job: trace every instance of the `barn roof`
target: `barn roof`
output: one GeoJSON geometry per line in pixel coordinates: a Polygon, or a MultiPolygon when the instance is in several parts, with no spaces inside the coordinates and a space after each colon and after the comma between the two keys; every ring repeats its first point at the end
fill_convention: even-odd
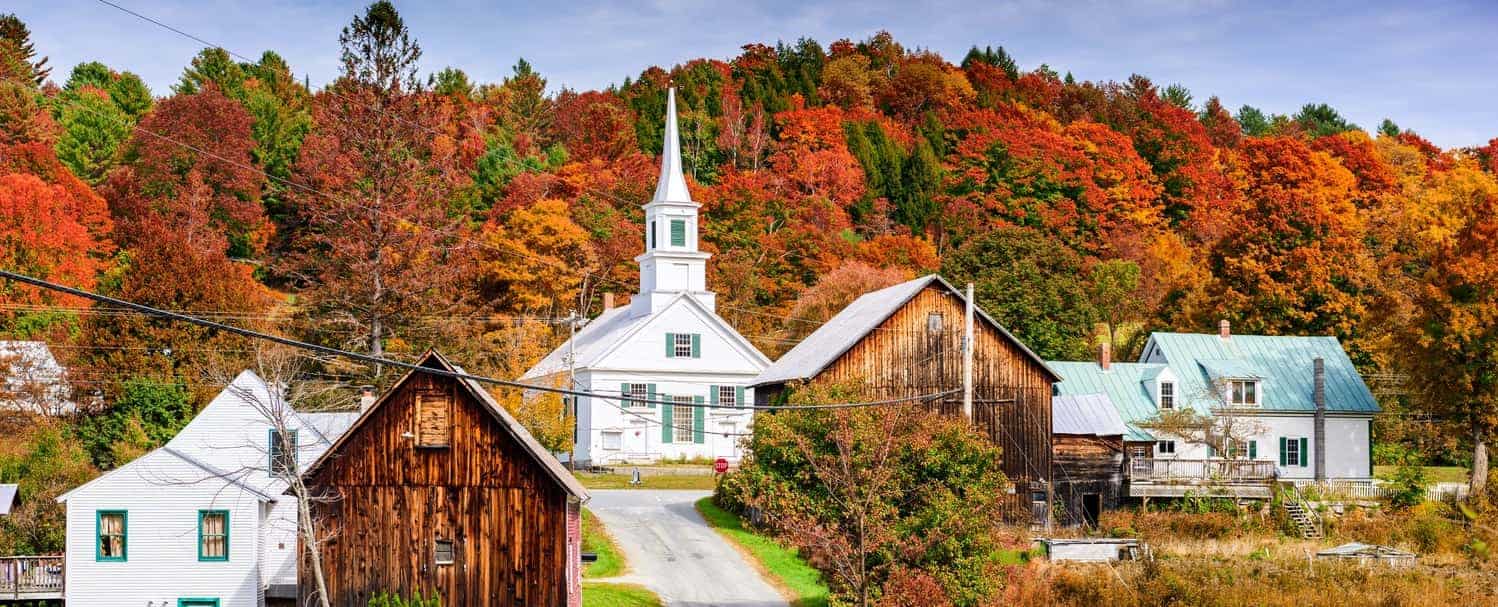
{"type": "Polygon", "coordinates": [[[1053,434],[1100,436],[1120,436],[1129,433],[1129,429],[1113,404],[1105,394],[1056,395],[1052,400],[1053,434]]]}
{"type": "MultiPolygon", "coordinates": [[[[551,477],[569,494],[585,502],[589,497],[588,492],[573,475],[564,468],[554,455],[548,451],[476,380],[467,378],[455,378],[455,382],[481,404],[494,418],[551,477]]],[[[312,475],[339,451],[346,440],[351,436],[406,382],[418,371],[411,370],[394,384],[374,403],[364,411],[346,432],[303,473],[304,478],[312,475]]],[[[429,350],[417,364],[423,367],[467,375],[463,369],[453,364],[435,350],[429,350]]]]}
{"type": "Polygon", "coordinates": [[[18,485],[14,484],[0,484],[0,515],[8,515],[13,507],[18,491],[18,485]]]}
{"type": "MultiPolygon", "coordinates": [[[[862,295],[763,371],[754,381],[755,386],[813,378],[834,362],[927,287],[941,288],[965,301],[965,295],[938,274],[932,274],[862,295]]],[[[976,315],[999,331],[1003,337],[1018,347],[1025,355],[1042,368],[1054,379],[1060,379],[1039,357],[978,306],[976,315]]]]}

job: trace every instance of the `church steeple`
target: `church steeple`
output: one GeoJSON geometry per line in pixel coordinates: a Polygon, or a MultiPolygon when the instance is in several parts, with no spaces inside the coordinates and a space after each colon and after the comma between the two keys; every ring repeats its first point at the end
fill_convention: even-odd
{"type": "Polygon", "coordinates": [[[631,301],[635,313],[652,313],[660,309],[679,293],[688,292],[710,309],[715,308],[715,294],[707,290],[705,279],[705,263],[710,256],[698,249],[698,212],[700,205],[692,200],[683,173],[674,87],[668,90],[660,174],[653,198],[644,205],[646,225],[645,253],[635,258],[640,265],[640,294],[631,301]]]}

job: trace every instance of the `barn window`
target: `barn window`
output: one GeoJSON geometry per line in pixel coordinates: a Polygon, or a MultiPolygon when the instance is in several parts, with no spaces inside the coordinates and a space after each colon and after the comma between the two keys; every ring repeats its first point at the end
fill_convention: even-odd
{"type": "Polygon", "coordinates": [[[417,447],[446,447],[450,446],[451,428],[451,399],[447,394],[433,393],[426,393],[416,395],[417,411],[417,447]]]}
{"type": "Polygon", "coordinates": [[[198,524],[198,561],[229,561],[229,513],[225,510],[200,510],[198,524]]]}
{"type": "Polygon", "coordinates": [[[1161,409],[1174,409],[1174,382],[1162,382],[1160,385],[1160,401],[1159,405],[1161,409]]]}
{"type": "Polygon", "coordinates": [[[680,443],[692,443],[693,439],[695,407],[692,406],[693,400],[691,396],[677,396],[672,399],[678,404],[673,405],[673,442],[680,443]]]}
{"type": "Polygon", "coordinates": [[[928,333],[936,334],[943,331],[944,323],[943,313],[939,312],[932,312],[928,314],[927,323],[927,329],[928,333]]]}
{"type": "Polygon", "coordinates": [[[435,564],[442,565],[453,564],[455,559],[455,553],[454,542],[451,540],[437,539],[435,542],[435,564]]]}
{"type": "Polygon", "coordinates": [[[122,510],[101,510],[96,513],[96,561],[127,561],[127,512],[122,510]]]}
{"type": "Polygon", "coordinates": [[[269,432],[268,454],[269,458],[268,465],[270,472],[273,476],[284,476],[295,474],[297,469],[298,430],[287,430],[283,432],[272,428],[269,432]]]}

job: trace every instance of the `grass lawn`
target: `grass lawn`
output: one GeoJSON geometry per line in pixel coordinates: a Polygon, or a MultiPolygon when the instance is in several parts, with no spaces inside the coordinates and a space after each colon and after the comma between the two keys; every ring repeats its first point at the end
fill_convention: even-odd
{"type": "MultiPolygon", "coordinates": [[[[1427,480],[1432,483],[1443,482],[1453,482],[1464,483],[1469,481],[1469,473],[1466,468],[1458,466],[1426,466],[1424,469],[1427,480]]],[[[1393,478],[1398,466],[1374,466],[1374,473],[1375,477],[1383,479],[1393,478]]]]}
{"type": "Polygon", "coordinates": [[[679,490],[713,490],[716,485],[716,477],[705,475],[642,475],[642,485],[634,486],[629,484],[630,474],[598,474],[578,472],[574,474],[585,487],[592,489],[656,489],[679,490]]]}
{"type": "Polygon", "coordinates": [[[583,572],[583,578],[606,578],[621,575],[626,571],[626,563],[622,554],[617,545],[602,524],[590,510],[582,509],[582,551],[596,553],[598,560],[587,565],[583,572]]]}
{"type": "Polygon", "coordinates": [[[657,595],[643,587],[630,584],[619,584],[595,582],[583,583],[582,590],[582,599],[581,603],[583,607],[661,607],[662,603],[657,595]]]}
{"type": "Polygon", "coordinates": [[[794,607],[824,607],[828,604],[829,590],[821,578],[821,574],[798,556],[796,550],[784,547],[773,539],[755,533],[745,528],[738,516],[714,506],[710,497],[696,502],[696,508],[710,525],[749,555],[769,581],[790,598],[794,607]]]}

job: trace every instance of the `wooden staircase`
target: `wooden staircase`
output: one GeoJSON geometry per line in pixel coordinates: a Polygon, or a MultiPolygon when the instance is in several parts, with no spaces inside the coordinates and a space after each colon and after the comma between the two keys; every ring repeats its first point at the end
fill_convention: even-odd
{"type": "Polygon", "coordinates": [[[1298,488],[1292,487],[1282,502],[1284,509],[1296,527],[1302,538],[1307,539],[1321,539],[1323,535],[1320,516],[1314,511],[1304,499],[1298,488]]]}

